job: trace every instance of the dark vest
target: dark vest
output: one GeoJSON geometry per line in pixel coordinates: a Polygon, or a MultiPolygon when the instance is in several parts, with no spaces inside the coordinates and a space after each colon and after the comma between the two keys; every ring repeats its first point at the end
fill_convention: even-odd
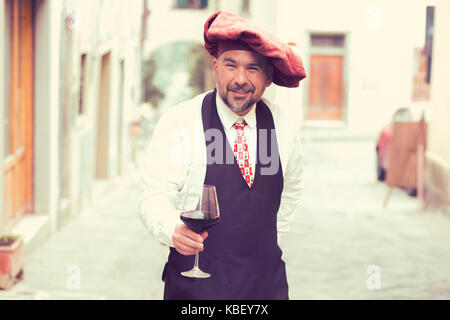
{"type": "MultiPolygon", "coordinates": [[[[220,222],[207,231],[209,235],[204,244],[204,251],[199,254],[199,268],[211,274],[209,279],[195,279],[181,276],[180,272],[190,270],[194,263],[194,256],[182,256],[174,248],[170,248],[170,254],[162,276],[165,282],[164,299],[222,299],[233,300],[238,299],[263,300],[288,299],[288,288],[284,263],[281,258],[282,252],[277,243],[277,217],[283,185],[283,177],[280,162],[278,171],[272,175],[261,174],[261,169],[271,164],[263,164],[257,155],[254,182],[252,188],[248,187],[235,160],[227,163],[225,158],[221,163],[208,161],[204,184],[216,185],[220,214],[220,222]]],[[[232,148],[227,141],[225,133],[217,112],[216,99],[216,90],[205,96],[202,106],[202,118],[204,131],[211,129],[221,130],[223,140],[223,155],[233,155],[232,148]]],[[[274,122],[270,109],[260,100],[256,107],[256,117],[258,130],[257,143],[259,155],[261,134],[274,134],[274,122]]],[[[209,161],[212,157],[217,160],[217,151],[207,147],[211,143],[209,135],[205,133],[205,140],[209,161]]],[[[279,162],[277,139],[265,138],[269,145],[268,149],[276,153],[279,162]]]]}

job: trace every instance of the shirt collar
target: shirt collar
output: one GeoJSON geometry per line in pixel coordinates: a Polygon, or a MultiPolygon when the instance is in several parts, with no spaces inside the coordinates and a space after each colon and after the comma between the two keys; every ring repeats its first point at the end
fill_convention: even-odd
{"type": "Polygon", "coordinates": [[[244,116],[242,117],[236,114],[230,110],[228,106],[224,103],[219,94],[217,92],[216,97],[216,102],[218,114],[223,126],[227,129],[231,128],[234,124],[239,118],[243,118],[249,127],[250,128],[256,128],[256,113],[255,111],[256,107],[256,103],[252,106],[250,111],[244,116]]]}

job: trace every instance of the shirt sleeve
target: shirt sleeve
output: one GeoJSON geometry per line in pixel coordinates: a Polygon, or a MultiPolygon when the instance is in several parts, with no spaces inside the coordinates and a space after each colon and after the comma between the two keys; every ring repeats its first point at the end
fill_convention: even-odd
{"type": "Polygon", "coordinates": [[[291,136],[292,140],[289,150],[289,156],[284,176],[284,184],[277,219],[278,242],[282,242],[282,236],[286,234],[289,230],[290,223],[299,204],[300,203],[303,189],[303,179],[302,175],[303,171],[303,153],[300,135],[300,129],[299,127],[295,134],[291,136]]]}
{"type": "Polygon", "coordinates": [[[141,175],[141,188],[139,204],[139,214],[142,222],[152,236],[162,244],[173,247],[172,236],[176,224],[180,223],[179,215],[180,213],[178,203],[178,191],[182,186],[187,173],[187,166],[182,162],[186,155],[183,155],[183,136],[169,116],[162,116],[155,128],[151,142],[147,150],[141,175]]]}

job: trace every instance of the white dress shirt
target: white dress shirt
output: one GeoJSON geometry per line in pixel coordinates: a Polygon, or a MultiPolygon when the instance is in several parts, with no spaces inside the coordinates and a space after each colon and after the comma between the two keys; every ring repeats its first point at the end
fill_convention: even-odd
{"type": "MultiPolygon", "coordinates": [[[[205,179],[207,164],[206,150],[201,111],[204,93],[180,104],[170,109],[163,114],[155,127],[151,142],[147,150],[141,181],[141,193],[139,207],[140,218],[147,229],[161,244],[173,247],[172,236],[175,226],[180,223],[180,207],[181,191],[184,184],[193,184],[202,185],[205,179]]],[[[279,242],[281,235],[288,231],[289,223],[300,201],[302,190],[302,153],[299,122],[293,116],[292,111],[286,107],[281,107],[263,98],[263,100],[271,111],[274,121],[284,181],[279,210],[277,214],[277,230],[279,242]]],[[[229,142],[233,147],[235,131],[233,124],[239,117],[232,112],[217,95],[216,101],[219,117],[224,127],[229,142]]],[[[256,121],[255,106],[244,118],[248,125],[245,130],[248,141],[250,161],[254,161],[256,153],[256,121]]]]}
{"type": "Polygon", "coordinates": [[[240,116],[231,111],[217,94],[216,97],[216,103],[217,107],[218,115],[223,126],[229,144],[232,149],[236,141],[237,131],[234,125],[239,118],[244,119],[247,125],[244,128],[244,134],[248,148],[249,156],[249,164],[252,169],[252,172],[255,173],[255,164],[257,144],[256,110],[255,103],[251,108],[249,112],[245,116],[240,116]]]}

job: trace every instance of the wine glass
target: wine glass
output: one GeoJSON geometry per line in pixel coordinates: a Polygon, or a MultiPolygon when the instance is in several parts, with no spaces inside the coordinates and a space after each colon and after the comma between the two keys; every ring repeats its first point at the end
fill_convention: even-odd
{"type": "MultiPolygon", "coordinates": [[[[220,214],[215,185],[186,185],[183,196],[184,196],[180,218],[191,230],[200,234],[207,229],[216,224],[219,220],[220,214]]],[[[192,270],[181,272],[183,276],[195,278],[208,278],[212,275],[201,270],[198,265],[199,257],[199,253],[196,251],[194,266],[192,270]]]]}

